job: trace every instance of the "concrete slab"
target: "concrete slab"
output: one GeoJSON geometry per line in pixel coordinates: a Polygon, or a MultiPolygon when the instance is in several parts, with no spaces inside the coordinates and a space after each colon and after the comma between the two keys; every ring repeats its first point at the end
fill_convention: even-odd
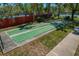
{"type": "Polygon", "coordinates": [[[71,33],[65,37],[56,47],[49,52],[46,56],[74,56],[74,55],[79,44],[79,35],[76,35],[72,33],[71,33]]]}
{"type": "Polygon", "coordinates": [[[9,51],[10,51],[16,47],[18,46],[11,40],[11,39],[5,32],[1,32],[3,33],[0,33],[1,38],[4,48],[3,49],[3,53],[5,53],[9,51]]]}

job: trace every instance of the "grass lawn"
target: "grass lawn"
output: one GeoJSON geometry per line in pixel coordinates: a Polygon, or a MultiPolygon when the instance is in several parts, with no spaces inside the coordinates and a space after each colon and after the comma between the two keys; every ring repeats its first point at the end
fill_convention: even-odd
{"type": "MultiPolygon", "coordinates": [[[[66,29],[67,32],[66,32],[59,30],[51,32],[50,33],[46,35],[41,37],[42,38],[38,38],[38,39],[31,42],[22,46],[15,49],[3,55],[10,55],[14,56],[15,54],[15,56],[20,55],[31,55],[29,56],[33,55],[31,56],[36,55],[45,55],[53,48],[67,35],[71,30],[70,29],[66,29]]],[[[1,53],[1,55],[2,55],[2,54],[1,53]]]]}
{"type": "Polygon", "coordinates": [[[50,33],[45,36],[42,37],[44,38],[40,38],[41,43],[48,47],[50,49],[54,48],[67,34],[72,30],[66,29],[64,29],[68,32],[60,31],[62,30],[55,31],[50,33]]]}
{"type": "Polygon", "coordinates": [[[74,19],[74,20],[79,21],[79,17],[75,18],[74,19]]]}

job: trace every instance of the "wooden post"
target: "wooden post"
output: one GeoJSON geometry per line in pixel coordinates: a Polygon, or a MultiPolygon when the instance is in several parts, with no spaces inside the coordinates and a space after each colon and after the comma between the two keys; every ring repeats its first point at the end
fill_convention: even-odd
{"type": "Polygon", "coordinates": [[[3,51],[4,47],[3,43],[1,39],[1,35],[0,38],[0,46],[2,54],[3,54],[3,51]]]}

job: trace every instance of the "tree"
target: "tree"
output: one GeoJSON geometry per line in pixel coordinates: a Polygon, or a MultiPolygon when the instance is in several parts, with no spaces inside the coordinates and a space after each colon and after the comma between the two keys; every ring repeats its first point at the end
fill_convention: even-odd
{"type": "Polygon", "coordinates": [[[57,9],[58,15],[57,13],[58,16],[58,20],[60,16],[60,10],[61,6],[60,8],[61,4],[59,3],[55,4],[57,5],[57,9]]]}
{"type": "Polygon", "coordinates": [[[71,20],[74,21],[74,15],[76,12],[78,8],[79,3],[78,5],[78,3],[72,3],[66,4],[67,3],[64,4],[65,8],[69,9],[70,12],[71,10],[71,20]]]}

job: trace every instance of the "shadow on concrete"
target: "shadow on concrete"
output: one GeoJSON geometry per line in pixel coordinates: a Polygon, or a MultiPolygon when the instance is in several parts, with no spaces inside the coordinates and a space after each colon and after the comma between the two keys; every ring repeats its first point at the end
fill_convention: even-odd
{"type": "Polygon", "coordinates": [[[20,31],[21,30],[25,29],[28,30],[26,29],[30,29],[36,26],[28,26],[27,24],[23,24],[25,25],[22,25],[18,27],[20,31]]]}

